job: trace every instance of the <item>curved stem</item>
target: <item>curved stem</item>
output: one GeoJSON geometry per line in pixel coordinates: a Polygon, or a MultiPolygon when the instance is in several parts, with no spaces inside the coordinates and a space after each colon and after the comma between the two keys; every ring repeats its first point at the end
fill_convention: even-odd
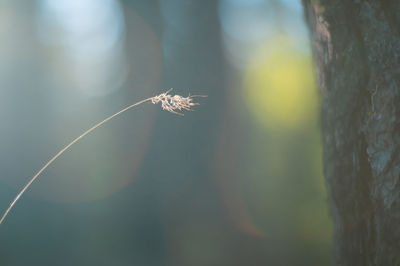
{"type": "Polygon", "coordinates": [[[76,138],[62,149],[43,166],[31,179],[17,195],[3,215],[0,221],[0,225],[1,225],[8,214],[18,200],[29,187],[47,167],[51,164],[63,153],[79,140],[97,128],[113,118],[126,111],[134,107],[143,103],[151,100],[153,98],[147,98],[131,105],[108,117],[102,121],[92,127],[76,138]]]}

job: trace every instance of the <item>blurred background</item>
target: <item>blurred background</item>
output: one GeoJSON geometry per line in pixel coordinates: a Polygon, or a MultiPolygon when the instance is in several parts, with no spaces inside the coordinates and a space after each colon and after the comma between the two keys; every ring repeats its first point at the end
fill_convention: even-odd
{"type": "Polygon", "coordinates": [[[43,173],[16,205],[0,228],[0,265],[297,265],[331,265],[331,225],[323,179],[318,110],[318,94],[315,85],[311,52],[300,0],[61,0],[0,0],[0,211],[5,210],[21,188],[59,150],[89,127],[130,104],[172,88],[177,95],[204,94],[209,98],[199,98],[201,105],[182,117],[163,111],[157,106],[146,103],[112,120],[76,144],[43,173]]]}

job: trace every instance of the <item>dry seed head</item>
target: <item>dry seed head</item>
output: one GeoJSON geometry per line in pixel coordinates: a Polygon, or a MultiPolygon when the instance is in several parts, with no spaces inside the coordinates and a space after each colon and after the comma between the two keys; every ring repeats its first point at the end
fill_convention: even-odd
{"type": "Polygon", "coordinates": [[[2,215],[0,219],[0,226],[18,200],[47,167],[53,163],[57,158],[82,138],[99,127],[113,118],[127,111],[134,107],[151,100],[154,105],[160,102],[163,109],[175,114],[182,115],[183,117],[183,114],[176,111],[189,110],[190,112],[192,106],[198,105],[198,103],[193,103],[192,101],[194,97],[208,97],[204,95],[190,95],[187,97],[183,97],[179,95],[174,95],[174,96],[167,94],[173,89],[171,89],[159,95],[139,101],[127,107],[108,117],[102,121],[94,125],[72,141],[62,149],[45,164],[29,181],[22,189],[17,195],[6,210],[2,215]]]}
{"type": "Polygon", "coordinates": [[[200,104],[192,102],[193,98],[196,97],[208,97],[204,95],[195,95],[184,97],[179,95],[175,95],[173,96],[169,94],[168,94],[172,89],[169,90],[157,96],[152,97],[151,100],[153,104],[158,104],[160,101],[162,109],[170,112],[175,114],[183,116],[183,114],[176,111],[180,110],[179,111],[185,110],[192,111],[191,107],[200,104]]]}

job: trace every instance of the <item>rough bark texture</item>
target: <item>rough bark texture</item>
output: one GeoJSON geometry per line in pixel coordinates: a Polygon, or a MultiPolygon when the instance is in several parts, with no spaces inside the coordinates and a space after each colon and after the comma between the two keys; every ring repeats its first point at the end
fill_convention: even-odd
{"type": "Polygon", "coordinates": [[[335,226],[335,262],[339,265],[400,265],[400,90],[400,0],[303,0],[307,22],[310,28],[321,98],[324,157],[324,171],[331,204],[331,211],[335,226]]]}

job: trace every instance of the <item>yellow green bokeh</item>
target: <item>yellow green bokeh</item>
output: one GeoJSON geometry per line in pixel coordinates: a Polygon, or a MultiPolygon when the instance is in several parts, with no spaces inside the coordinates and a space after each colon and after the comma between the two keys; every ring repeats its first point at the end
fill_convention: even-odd
{"type": "Polygon", "coordinates": [[[314,81],[314,77],[310,55],[300,51],[292,45],[289,40],[279,36],[275,39],[266,43],[256,50],[250,60],[245,72],[243,87],[249,111],[254,115],[258,122],[269,128],[281,128],[286,129],[299,127],[305,123],[315,118],[316,110],[317,96],[314,81]]]}

